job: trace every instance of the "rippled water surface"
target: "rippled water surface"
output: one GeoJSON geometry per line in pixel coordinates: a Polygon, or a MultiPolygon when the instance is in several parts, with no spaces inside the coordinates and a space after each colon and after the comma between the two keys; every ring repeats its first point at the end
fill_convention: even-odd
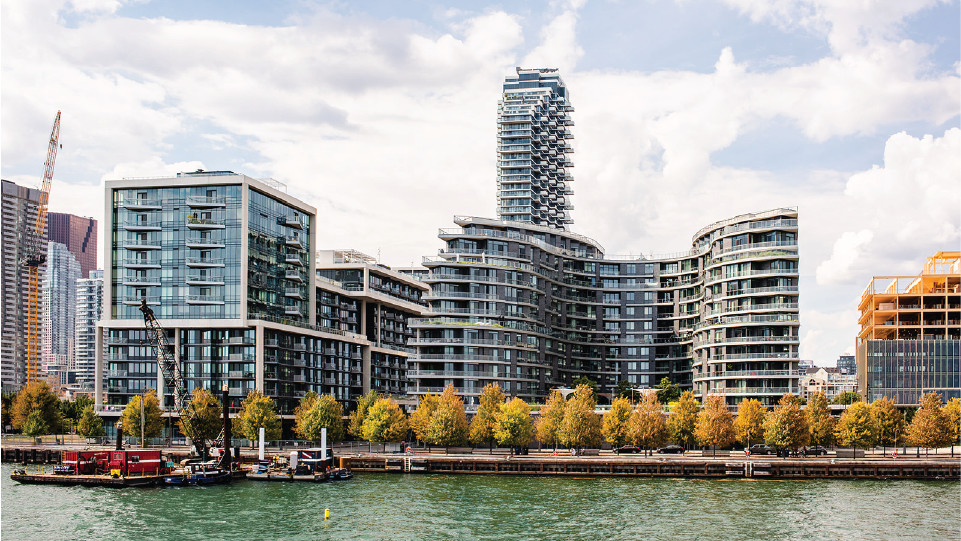
{"type": "Polygon", "coordinates": [[[444,475],[358,474],[353,481],[317,485],[242,481],[232,485],[206,488],[177,488],[119,489],[22,485],[10,480],[11,465],[2,465],[2,513],[0,533],[4,539],[132,539],[591,539],[700,540],[783,539],[884,539],[951,540],[961,538],[961,483],[905,481],[780,481],[611,478],[575,478],[444,475]],[[331,520],[324,522],[324,508],[331,509],[331,520]]]}

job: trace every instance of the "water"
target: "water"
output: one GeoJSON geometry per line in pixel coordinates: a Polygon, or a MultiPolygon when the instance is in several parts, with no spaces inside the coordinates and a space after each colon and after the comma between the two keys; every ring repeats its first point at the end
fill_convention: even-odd
{"type": "Polygon", "coordinates": [[[948,481],[812,480],[808,481],[609,478],[579,478],[376,474],[358,473],[353,481],[317,485],[242,481],[225,487],[121,489],[21,485],[10,480],[11,464],[2,465],[2,519],[0,533],[7,540],[101,539],[122,540],[169,539],[286,539],[605,539],[628,540],[857,539],[940,540],[959,539],[961,483],[948,481]],[[324,508],[331,508],[331,520],[324,522],[324,508]]]}

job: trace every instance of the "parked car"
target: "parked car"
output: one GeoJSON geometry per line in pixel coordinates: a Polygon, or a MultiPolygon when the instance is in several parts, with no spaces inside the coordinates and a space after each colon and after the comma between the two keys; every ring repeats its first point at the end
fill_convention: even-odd
{"type": "Polygon", "coordinates": [[[681,454],[685,451],[683,447],[675,444],[671,444],[661,448],[657,449],[657,453],[662,454],[681,454]]]}
{"type": "Polygon", "coordinates": [[[826,455],[828,450],[821,446],[811,446],[806,448],[805,448],[803,452],[804,456],[809,456],[814,455],[812,456],[826,455]]]}
{"type": "Polygon", "coordinates": [[[773,453],[773,451],[770,447],[765,444],[754,444],[747,450],[753,455],[769,455],[773,453]]]}
{"type": "Polygon", "coordinates": [[[641,452],[642,450],[636,446],[630,445],[625,445],[614,450],[616,454],[636,454],[641,452]]]}

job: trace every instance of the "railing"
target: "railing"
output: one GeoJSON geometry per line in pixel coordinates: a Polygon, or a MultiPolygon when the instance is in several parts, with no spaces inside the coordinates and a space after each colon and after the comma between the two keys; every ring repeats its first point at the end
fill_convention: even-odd
{"type": "Polygon", "coordinates": [[[696,325],[695,330],[714,326],[753,323],[792,323],[799,322],[799,318],[798,314],[778,314],[776,315],[761,315],[739,316],[733,316],[721,318],[717,320],[703,322],[696,325]]]}
{"type": "Polygon", "coordinates": [[[744,244],[725,249],[715,250],[714,257],[717,257],[726,254],[739,251],[750,250],[773,247],[792,246],[797,247],[798,245],[796,240],[790,241],[775,241],[755,243],[744,244]]]}
{"type": "Polygon", "coordinates": [[[714,301],[721,298],[744,295],[763,293],[797,292],[799,291],[798,286],[776,286],[774,287],[750,288],[729,290],[725,293],[714,297],[714,301]]]}
{"type": "Polygon", "coordinates": [[[740,395],[747,394],[800,394],[800,387],[736,387],[734,388],[710,389],[703,393],[708,395],[713,394],[740,395]]]}
{"type": "Polygon", "coordinates": [[[188,196],[186,198],[186,204],[189,206],[226,206],[226,197],[189,196],[188,196]]]}
{"type": "Polygon", "coordinates": [[[186,223],[187,227],[195,226],[210,227],[216,227],[220,228],[225,226],[224,220],[208,218],[187,218],[186,223]]]}
{"type": "Polygon", "coordinates": [[[710,310],[705,310],[705,317],[715,316],[726,313],[730,313],[752,311],[781,310],[798,310],[798,303],[771,303],[769,304],[761,304],[744,306],[733,308],[722,308],[716,311],[710,310]]]}
{"type": "Polygon", "coordinates": [[[708,362],[734,360],[759,359],[797,359],[799,358],[797,353],[742,353],[738,354],[731,354],[717,355],[707,360],[708,362]]]}
{"type": "Polygon", "coordinates": [[[738,272],[725,273],[715,276],[707,276],[705,279],[705,284],[710,284],[715,282],[728,280],[732,279],[752,276],[776,274],[790,275],[793,274],[799,274],[799,270],[795,268],[793,269],[771,269],[744,271],[738,272]]]}
{"type": "Polygon", "coordinates": [[[455,354],[420,354],[411,358],[412,361],[421,360],[447,360],[490,361],[502,360],[500,358],[489,355],[477,355],[455,354]]]}
{"type": "Polygon", "coordinates": [[[800,377],[796,371],[788,370],[749,370],[747,371],[731,371],[711,372],[694,376],[694,381],[704,380],[734,378],[760,377],[792,378],[796,379],[800,377]]]}
{"type": "Polygon", "coordinates": [[[161,260],[158,258],[141,259],[139,258],[124,258],[122,261],[124,266],[130,267],[143,266],[152,266],[161,267],[161,260]]]}
{"type": "Polygon", "coordinates": [[[195,275],[187,275],[184,281],[188,283],[193,282],[198,282],[206,284],[217,285],[223,285],[225,282],[225,278],[222,276],[206,275],[195,275]]]}
{"type": "Polygon", "coordinates": [[[133,283],[150,284],[155,284],[159,285],[161,282],[161,277],[142,277],[136,276],[132,277],[128,276],[129,277],[122,277],[121,282],[125,284],[133,283]]]}
{"type": "Polygon", "coordinates": [[[221,304],[225,302],[225,296],[201,295],[186,295],[186,301],[189,303],[200,303],[221,304]]]}
{"type": "Polygon", "coordinates": [[[187,266],[194,265],[225,266],[225,258],[194,257],[186,257],[186,262],[187,266]]]}

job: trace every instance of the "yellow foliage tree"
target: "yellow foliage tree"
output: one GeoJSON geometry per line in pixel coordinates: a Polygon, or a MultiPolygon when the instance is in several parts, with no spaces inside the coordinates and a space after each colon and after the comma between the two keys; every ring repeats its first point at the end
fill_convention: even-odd
{"type": "Polygon", "coordinates": [[[582,447],[597,447],[601,444],[600,417],[595,413],[596,405],[593,392],[590,386],[583,384],[577,386],[573,396],[567,402],[560,431],[562,444],[573,448],[582,447]]]}
{"type": "Polygon", "coordinates": [[[39,411],[39,416],[49,428],[58,427],[60,422],[60,411],[58,398],[51,390],[45,381],[30,383],[22,387],[14,398],[10,413],[10,424],[16,429],[21,429],[29,416],[34,411],[39,411]]]}
{"type": "Polygon", "coordinates": [[[615,398],[612,403],[611,408],[608,412],[603,415],[602,422],[602,434],[609,443],[616,448],[624,445],[628,438],[628,433],[629,423],[632,413],[632,408],[628,398],[615,398]]]}
{"type": "Polygon", "coordinates": [[[712,446],[716,451],[716,447],[724,447],[734,442],[736,437],[733,425],[733,416],[727,406],[725,398],[721,395],[714,395],[706,396],[704,408],[699,412],[695,432],[699,444],[712,446]]]}
{"type": "Polygon", "coordinates": [[[630,442],[634,445],[645,448],[655,448],[663,444],[667,439],[669,434],[662,410],[662,405],[658,402],[656,393],[645,393],[632,415],[629,422],[628,434],[630,442]]]}
{"type": "Polygon", "coordinates": [[[952,446],[958,443],[961,438],[961,399],[957,398],[953,398],[945,404],[942,410],[947,419],[949,429],[950,441],[952,446]]]}
{"type": "Polygon", "coordinates": [[[363,437],[366,441],[386,443],[403,441],[408,431],[408,423],[407,418],[396,403],[388,398],[379,398],[368,410],[363,425],[363,437]]]}
{"type": "Polygon", "coordinates": [[[828,406],[828,401],[824,392],[820,391],[811,396],[804,411],[807,424],[810,436],[810,443],[814,445],[827,446],[831,445],[834,440],[835,420],[831,415],[828,406]]]}
{"type": "Polygon", "coordinates": [[[207,442],[218,436],[223,427],[222,410],[221,402],[207,389],[196,387],[191,401],[178,422],[181,432],[191,439],[198,452],[206,459],[207,455],[207,442]]]}
{"type": "Polygon", "coordinates": [[[380,398],[376,390],[372,390],[358,399],[356,408],[351,414],[349,418],[349,424],[348,431],[351,436],[360,440],[364,440],[364,431],[363,427],[370,407],[380,398]]]}
{"type": "Polygon", "coordinates": [[[784,394],[777,405],[771,413],[767,414],[764,425],[765,443],[774,449],[792,449],[796,450],[800,447],[808,445],[810,438],[810,434],[806,419],[800,407],[800,398],[791,394],[784,394]]]}
{"type": "Polygon", "coordinates": [[[764,437],[764,422],[766,415],[766,410],[758,399],[744,399],[739,405],[737,417],[734,422],[734,427],[737,440],[749,448],[752,442],[762,441],[764,437]]]}
{"type": "Polygon", "coordinates": [[[940,394],[932,391],[922,396],[919,402],[920,407],[916,412],[907,430],[908,441],[913,445],[919,447],[924,447],[926,451],[932,448],[938,448],[948,444],[952,435],[952,431],[947,418],[942,410],[942,402],[940,394]]]}
{"type": "Polygon", "coordinates": [[[863,402],[855,402],[843,412],[836,426],[835,435],[838,442],[844,446],[859,449],[872,447],[877,443],[879,430],[878,423],[869,406],[863,402]]]}
{"type": "Polygon", "coordinates": [[[431,418],[427,433],[427,439],[432,444],[446,447],[462,445],[467,442],[469,428],[462,399],[456,393],[453,385],[449,384],[444,390],[440,397],[438,406],[431,418]]]}
{"type": "Polygon", "coordinates": [[[122,414],[121,419],[124,433],[128,436],[133,436],[137,438],[141,447],[144,443],[141,434],[145,438],[151,438],[160,436],[163,428],[162,416],[157,395],[154,390],[149,390],[146,394],[135,396],[129,401],[122,414]],[[141,431],[141,417],[143,417],[143,431],[141,431]]]}
{"type": "Polygon", "coordinates": [[[699,406],[691,391],[686,391],[681,393],[677,403],[673,408],[670,413],[667,420],[667,425],[670,440],[679,445],[687,447],[696,444],[697,438],[695,433],[697,422],[699,406]]]}
{"type": "Polygon", "coordinates": [[[253,389],[241,403],[241,410],[238,415],[236,426],[239,433],[249,440],[255,442],[259,440],[259,431],[261,427],[265,428],[265,437],[267,441],[280,439],[282,434],[282,426],[275,409],[275,403],[273,399],[253,389]]]}
{"type": "Polygon", "coordinates": [[[535,430],[536,436],[539,442],[544,445],[553,445],[556,451],[556,446],[561,443],[560,434],[560,429],[563,422],[566,403],[564,396],[560,391],[555,389],[548,397],[545,406],[541,408],[539,417],[535,423],[535,430]]]}
{"type": "Polygon", "coordinates": [[[300,424],[302,438],[317,443],[322,440],[323,430],[326,429],[328,442],[339,442],[344,438],[343,409],[340,403],[330,394],[319,395],[311,401],[311,408],[302,417],[300,424]]]}
{"type": "Polygon", "coordinates": [[[870,405],[871,411],[877,421],[878,431],[878,442],[883,446],[897,446],[897,441],[904,432],[904,415],[896,406],[895,402],[891,399],[883,396],[881,399],[876,400],[870,405]]]}
{"type": "Polygon", "coordinates": [[[293,431],[299,437],[305,439],[310,439],[305,435],[304,428],[304,421],[308,413],[312,408],[314,404],[319,397],[319,394],[314,391],[308,391],[305,395],[299,402],[294,411],[294,418],[295,416],[293,431]]]}
{"type": "Polygon", "coordinates": [[[501,411],[501,407],[505,402],[505,395],[500,386],[491,382],[482,389],[479,399],[479,405],[477,413],[471,421],[469,431],[469,440],[474,443],[486,443],[491,444],[490,452],[492,452],[492,444],[500,439],[495,435],[495,430],[501,411]]]}
{"type": "Polygon", "coordinates": [[[420,402],[417,408],[410,416],[409,423],[411,429],[417,439],[422,442],[429,443],[427,435],[431,420],[440,402],[438,396],[429,393],[420,397],[420,402]]]}
{"type": "Polygon", "coordinates": [[[513,455],[514,447],[521,447],[529,445],[533,437],[533,424],[530,413],[530,406],[524,401],[518,398],[514,398],[509,402],[501,404],[494,428],[494,434],[499,444],[509,446],[513,455]]]}

